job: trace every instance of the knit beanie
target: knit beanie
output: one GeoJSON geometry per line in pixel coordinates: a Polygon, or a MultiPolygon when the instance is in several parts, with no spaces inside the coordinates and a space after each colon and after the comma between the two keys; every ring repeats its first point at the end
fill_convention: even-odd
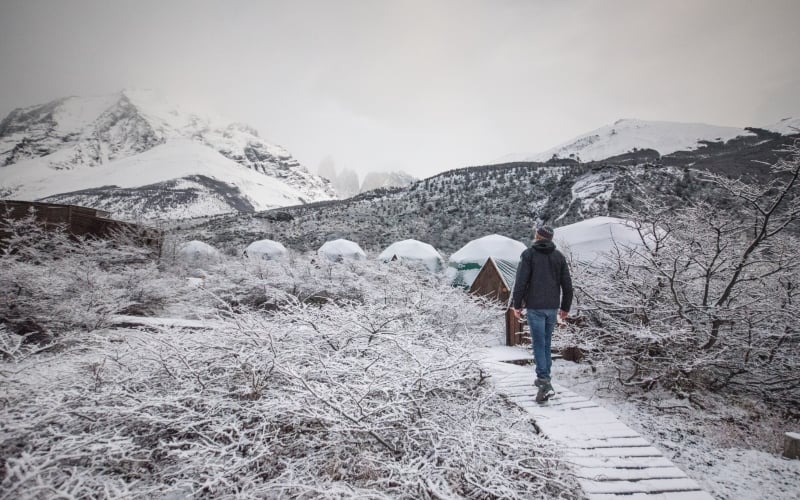
{"type": "Polygon", "coordinates": [[[542,225],[536,229],[535,234],[544,239],[548,240],[552,240],[554,235],[554,231],[551,227],[542,225]]]}

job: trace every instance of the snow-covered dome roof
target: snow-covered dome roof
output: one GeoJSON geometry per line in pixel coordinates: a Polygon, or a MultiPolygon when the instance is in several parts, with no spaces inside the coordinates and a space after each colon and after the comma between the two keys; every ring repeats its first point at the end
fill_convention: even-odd
{"type": "Polygon", "coordinates": [[[638,232],[632,223],[623,219],[602,216],[592,218],[576,223],[555,229],[554,241],[562,251],[571,253],[574,259],[586,262],[594,261],[604,253],[613,250],[615,244],[622,247],[628,247],[641,245],[641,240],[638,232]]]}
{"type": "Polygon", "coordinates": [[[413,239],[409,239],[396,242],[387,247],[379,256],[379,260],[390,261],[396,257],[401,260],[416,261],[424,263],[430,270],[435,272],[440,269],[443,262],[442,256],[432,245],[413,239]]]}
{"type": "Polygon", "coordinates": [[[366,254],[357,243],[344,239],[339,239],[327,242],[320,247],[317,253],[320,257],[324,257],[331,261],[337,261],[345,259],[361,260],[366,258],[366,254]]]}
{"type": "Polygon", "coordinates": [[[178,252],[181,257],[190,260],[200,258],[215,258],[220,255],[219,251],[212,246],[203,242],[196,240],[192,240],[182,245],[178,252]]]}
{"type": "Polygon", "coordinates": [[[219,251],[212,246],[201,241],[193,240],[181,245],[177,252],[178,258],[188,266],[196,270],[208,269],[217,263],[220,259],[221,255],[219,251]]]}
{"type": "Polygon", "coordinates": [[[284,257],[287,253],[286,247],[282,244],[273,240],[267,239],[252,242],[245,250],[245,255],[252,258],[277,259],[284,257]]]}
{"type": "Polygon", "coordinates": [[[449,263],[457,265],[471,263],[483,265],[489,257],[517,262],[522,254],[528,246],[518,241],[501,235],[493,234],[471,241],[450,256],[449,263]]]}

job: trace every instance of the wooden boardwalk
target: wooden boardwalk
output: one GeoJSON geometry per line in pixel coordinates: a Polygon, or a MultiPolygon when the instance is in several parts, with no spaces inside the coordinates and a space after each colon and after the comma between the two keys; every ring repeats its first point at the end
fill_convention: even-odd
{"type": "Polygon", "coordinates": [[[493,382],[500,393],[532,415],[540,432],[564,448],[567,461],[571,464],[586,495],[592,500],[714,500],[711,496],[640,435],[618,420],[616,416],[593,401],[554,384],[556,394],[546,404],[535,403],[536,388],[533,384],[535,376],[531,366],[524,367],[508,363],[508,351],[498,351],[481,363],[489,370],[493,382]]]}

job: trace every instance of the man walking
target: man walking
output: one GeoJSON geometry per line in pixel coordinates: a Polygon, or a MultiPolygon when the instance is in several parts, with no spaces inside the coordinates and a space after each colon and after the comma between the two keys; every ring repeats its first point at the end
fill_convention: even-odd
{"type": "Polygon", "coordinates": [[[551,340],[557,316],[562,320],[567,317],[572,302],[573,292],[570,273],[565,257],[557,248],[553,240],[554,230],[546,225],[535,229],[533,245],[522,253],[514,287],[512,304],[515,316],[519,317],[522,312],[523,302],[527,312],[527,318],[530,330],[537,378],[535,384],[539,389],[535,400],[539,403],[546,401],[554,392],[550,382],[551,358],[551,340]]]}

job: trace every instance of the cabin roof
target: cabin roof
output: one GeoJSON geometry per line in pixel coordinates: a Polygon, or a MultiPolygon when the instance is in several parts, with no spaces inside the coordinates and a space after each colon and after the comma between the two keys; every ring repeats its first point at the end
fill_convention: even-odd
{"type": "Polygon", "coordinates": [[[497,259],[490,257],[499,272],[501,278],[509,291],[513,292],[517,269],[519,261],[513,261],[502,259],[497,259]]]}

